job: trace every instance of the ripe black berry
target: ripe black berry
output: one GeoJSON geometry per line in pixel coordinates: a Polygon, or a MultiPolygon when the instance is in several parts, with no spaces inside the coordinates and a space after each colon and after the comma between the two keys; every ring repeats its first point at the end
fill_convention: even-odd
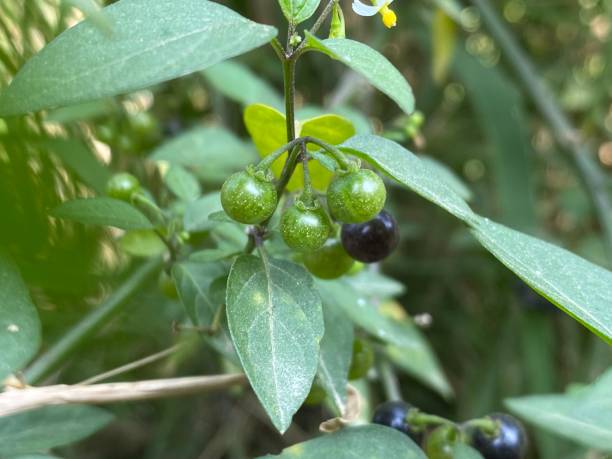
{"type": "Polygon", "coordinates": [[[396,221],[392,215],[383,210],[373,219],[364,223],[352,224],[343,224],[341,234],[342,244],[349,255],[360,262],[371,263],[379,261],[385,258],[392,253],[399,243],[399,233],[396,221]]]}
{"type": "Polygon", "coordinates": [[[423,434],[414,430],[409,424],[406,419],[408,412],[414,406],[402,401],[389,401],[378,406],[375,411],[372,419],[373,423],[384,425],[395,429],[409,436],[416,444],[420,445],[423,438],[423,434]]]}
{"type": "Polygon", "coordinates": [[[470,433],[470,441],[473,447],[479,451],[484,459],[522,459],[526,456],[527,448],[527,436],[521,423],[512,416],[505,414],[494,414],[488,417],[498,423],[498,431],[496,435],[488,435],[480,429],[473,429],[470,433]]]}

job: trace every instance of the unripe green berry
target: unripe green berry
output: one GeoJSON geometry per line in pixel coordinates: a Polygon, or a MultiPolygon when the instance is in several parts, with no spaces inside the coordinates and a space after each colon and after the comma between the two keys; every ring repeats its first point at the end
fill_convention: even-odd
{"type": "Polygon", "coordinates": [[[429,434],[424,445],[424,450],[428,458],[433,459],[453,459],[453,449],[455,445],[465,443],[465,436],[456,426],[450,425],[443,425],[438,427],[429,434]]]}
{"type": "Polygon", "coordinates": [[[114,175],[113,175],[107,183],[106,189],[107,195],[113,198],[125,201],[130,201],[132,197],[135,193],[140,191],[140,184],[137,178],[131,174],[127,173],[119,173],[114,175]]]}
{"type": "Polygon", "coordinates": [[[374,353],[371,344],[364,340],[358,338],[353,341],[353,350],[351,364],[348,375],[349,380],[353,380],[363,378],[372,366],[374,362],[374,353]]]}
{"type": "Polygon", "coordinates": [[[320,250],[305,253],[303,259],[304,265],[313,275],[322,279],[333,279],[338,278],[348,272],[353,265],[354,261],[346,252],[339,240],[335,239],[329,239],[320,250]]]}
{"type": "Polygon", "coordinates": [[[306,251],[317,250],[322,247],[330,235],[333,229],[330,221],[323,208],[319,205],[307,206],[299,200],[294,205],[288,208],[282,215],[280,230],[285,243],[291,248],[298,251],[306,251]]]}
{"type": "Polygon", "coordinates": [[[164,294],[167,298],[172,299],[178,299],[178,293],[175,282],[172,277],[168,275],[165,271],[162,271],[158,279],[158,285],[160,292],[164,294]]]}
{"type": "Polygon", "coordinates": [[[383,180],[371,170],[363,169],[353,172],[349,172],[336,176],[329,186],[327,193],[327,201],[331,214],[337,220],[344,223],[362,223],[371,220],[383,209],[386,199],[386,190],[383,180]]]}
{"type": "Polygon", "coordinates": [[[272,216],[276,208],[278,199],[276,189],[273,183],[267,178],[263,172],[256,171],[251,167],[244,171],[235,173],[228,178],[223,185],[221,191],[221,202],[224,210],[233,220],[246,224],[257,224],[266,220],[272,216]]]}

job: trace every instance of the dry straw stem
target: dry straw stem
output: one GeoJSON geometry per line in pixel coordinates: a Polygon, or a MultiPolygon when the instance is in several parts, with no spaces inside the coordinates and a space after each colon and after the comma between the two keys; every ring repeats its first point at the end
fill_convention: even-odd
{"type": "Polygon", "coordinates": [[[245,374],[234,374],[188,377],[130,382],[110,383],[90,385],[56,385],[41,387],[29,387],[22,389],[10,389],[0,394],[0,417],[14,414],[46,406],[73,404],[101,404],[152,399],[193,394],[223,389],[236,385],[242,385],[246,383],[245,374]]]}

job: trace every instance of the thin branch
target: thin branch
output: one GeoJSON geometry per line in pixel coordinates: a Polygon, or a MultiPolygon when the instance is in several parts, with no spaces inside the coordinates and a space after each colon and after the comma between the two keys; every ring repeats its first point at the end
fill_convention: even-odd
{"type": "Polygon", "coordinates": [[[506,55],[508,61],[517,73],[525,88],[533,100],[541,115],[551,127],[554,133],[557,143],[570,154],[583,181],[591,197],[601,225],[608,257],[612,261],[612,203],[604,174],[593,158],[593,154],[554,97],[540,79],[534,65],[520,46],[510,30],[499,16],[488,0],[470,0],[480,10],[482,19],[506,55]]]}
{"type": "Polygon", "coordinates": [[[222,375],[203,376],[116,383],[110,383],[91,385],[57,385],[19,389],[12,389],[0,394],[0,417],[14,414],[46,406],[74,404],[103,404],[144,400],[187,395],[223,389],[236,385],[242,385],[246,383],[246,377],[242,374],[228,374],[222,375]]]}

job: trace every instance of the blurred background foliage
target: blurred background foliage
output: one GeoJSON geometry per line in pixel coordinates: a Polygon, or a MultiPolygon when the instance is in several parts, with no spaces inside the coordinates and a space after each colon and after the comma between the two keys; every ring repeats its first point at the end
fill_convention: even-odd
{"type": "MultiPolygon", "coordinates": [[[[597,218],[573,164],[561,152],[548,125],[539,115],[473,6],[426,0],[395,2],[400,26],[389,32],[380,22],[355,16],[345,1],[348,37],[370,43],[382,52],[407,76],[415,91],[419,113],[408,118],[356,76],[322,58],[308,55],[298,68],[298,102],[303,114],[325,110],[346,113],[362,130],[374,130],[447,165],[470,187],[474,209],[513,227],[564,246],[590,260],[608,267],[597,218]]],[[[117,287],[139,261],[121,248],[120,234],[49,218],[48,211],[67,198],[90,195],[102,189],[109,171],[129,171],[138,176],[162,204],[170,199],[163,193],[158,167],[145,159],[158,147],[194,126],[224,127],[248,141],[242,118],[243,103],[278,100],[283,78],[272,49],[257,50],[239,61],[270,86],[256,87],[251,102],[221,83],[224,74],[197,74],[135,94],[24,118],[0,120],[0,243],[17,260],[41,313],[46,347],[117,287]]],[[[446,400],[407,375],[398,373],[404,398],[427,411],[463,420],[503,408],[502,399],[513,395],[562,391],[569,383],[591,381],[612,363],[609,347],[539,297],[479,247],[463,225],[406,190],[394,188],[389,203],[401,223],[402,247],[381,269],[407,287],[399,302],[422,326],[441,362],[456,395],[446,400]]],[[[283,439],[275,432],[252,394],[230,394],[114,406],[119,420],[86,442],[61,451],[66,458],[240,458],[269,452],[312,436],[325,415],[325,407],[304,407],[283,439]]],[[[612,169],[612,0],[557,0],[553,1],[499,0],[494,5],[509,24],[543,77],[590,146],[610,185],[612,169]]],[[[133,299],[127,311],[81,348],[77,356],[50,378],[71,384],[182,341],[189,344],[166,361],[124,376],[128,379],[220,372],[225,364],[193,333],[173,331],[171,323],[183,317],[178,302],[166,299],[153,282],[133,299]]],[[[5,0],[0,3],[0,81],[4,87],[23,64],[64,29],[82,20],[84,10],[105,25],[86,0],[5,0]]],[[[263,23],[284,24],[280,11],[271,0],[223,1],[247,17],[263,23]]],[[[573,445],[537,433],[532,457],[548,459],[585,457],[585,452],[573,445]]],[[[386,396],[373,373],[359,385],[374,404],[386,396]]],[[[203,189],[213,191],[222,179],[213,173],[203,177],[203,189]]]]}

